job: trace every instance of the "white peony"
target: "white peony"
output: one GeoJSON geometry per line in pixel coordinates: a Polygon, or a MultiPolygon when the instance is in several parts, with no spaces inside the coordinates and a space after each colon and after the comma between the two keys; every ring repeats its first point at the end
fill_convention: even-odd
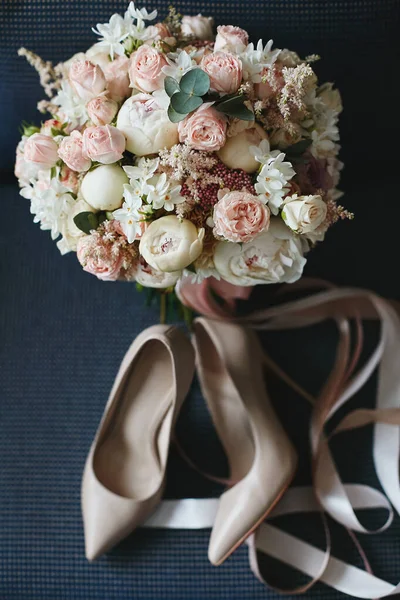
{"type": "Polygon", "coordinates": [[[145,287],[158,288],[166,288],[173,287],[181,276],[182,272],[181,271],[171,272],[164,272],[153,268],[141,257],[135,277],[136,282],[145,287]]]}
{"type": "Polygon", "coordinates": [[[61,226],[62,239],[56,243],[62,255],[72,251],[76,251],[78,240],[86,234],[75,225],[74,218],[75,216],[82,212],[95,212],[95,209],[88,204],[84,199],[80,199],[72,205],[61,226]]]}
{"type": "Polygon", "coordinates": [[[317,91],[317,97],[329,108],[333,110],[338,113],[338,114],[342,112],[343,108],[341,97],[339,90],[333,88],[333,83],[327,82],[319,87],[317,91]]]}
{"type": "Polygon", "coordinates": [[[203,248],[204,228],[198,230],[194,224],[186,219],[179,220],[174,214],[169,216],[165,216],[151,223],[143,234],[140,243],[139,250],[144,259],[154,268],[166,272],[180,271],[196,260],[201,253],[203,248]]]}
{"type": "Polygon", "coordinates": [[[119,208],[122,204],[124,185],[128,183],[128,178],[122,168],[116,164],[110,165],[102,165],[93,170],[88,172],[83,178],[81,186],[81,193],[86,202],[96,209],[111,211],[119,208]]]}
{"type": "Polygon", "coordinates": [[[181,32],[185,36],[194,36],[200,40],[213,40],[214,38],[213,30],[214,20],[212,17],[205,17],[200,14],[196,16],[183,15],[182,20],[181,32]]]}
{"type": "Polygon", "coordinates": [[[288,227],[300,234],[305,234],[313,232],[325,221],[327,213],[327,206],[320,195],[299,196],[296,194],[285,199],[282,213],[282,217],[288,227]]]}
{"type": "Polygon", "coordinates": [[[158,153],[161,149],[169,148],[178,143],[179,139],[178,134],[178,125],[171,122],[168,117],[167,111],[161,107],[151,95],[139,93],[126,100],[119,112],[117,120],[117,128],[125,135],[126,141],[126,149],[136,155],[141,156],[149,155],[158,153]]]}
{"type": "Polygon", "coordinates": [[[301,277],[306,260],[303,255],[301,242],[300,238],[291,232],[282,221],[276,218],[271,220],[268,232],[262,233],[250,242],[241,245],[229,242],[219,242],[216,247],[214,261],[216,268],[223,279],[235,285],[246,286],[251,286],[259,284],[280,283],[291,283],[296,281],[301,277]]]}
{"type": "Polygon", "coordinates": [[[267,135],[264,129],[258,124],[249,122],[251,126],[232,137],[228,137],[226,143],[217,153],[219,157],[225,165],[232,169],[241,169],[249,173],[257,171],[259,164],[250,151],[250,147],[258,146],[263,139],[267,139],[267,135]]]}

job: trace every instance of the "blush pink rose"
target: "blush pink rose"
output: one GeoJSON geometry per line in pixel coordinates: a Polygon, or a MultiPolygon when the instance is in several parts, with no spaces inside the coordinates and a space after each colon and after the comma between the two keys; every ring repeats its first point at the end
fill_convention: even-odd
{"type": "Polygon", "coordinates": [[[186,36],[194,36],[198,40],[212,40],[214,36],[213,33],[213,27],[214,21],[212,17],[205,17],[200,14],[195,16],[184,15],[182,19],[181,30],[182,34],[186,36]]]}
{"type": "Polygon", "coordinates": [[[58,159],[58,148],[57,144],[52,137],[41,133],[36,133],[29,137],[24,146],[24,154],[25,160],[30,161],[43,167],[44,168],[50,168],[54,166],[58,159]]]}
{"type": "Polygon", "coordinates": [[[66,165],[64,165],[61,170],[60,175],[60,180],[63,185],[69,189],[72,193],[77,194],[79,188],[79,184],[77,172],[71,169],[66,165]]]}
{"type": "Polygon", "coordinates": [[[77,172],[85,172],[91,167],[91,160],[83,149],[83,136],[79,131],[75,130],[70,134],[72,135],[63,138],[58,149],[58,155],[69,168],[77,172]]]}
{"type": "Polygon", "coordinates": [[[165,56],[154,48],[147,45],[143,45],[130,56],[130,63],[129,72],[131,87],[138,89],[144,92],[150,93],[162,87],[165,76],[161,69],[168,64],[167,63],[165,56]]]}
{"type": "Polygon", "coordinates": [[[204,56],[200,65],[201,69],[207,73],[210,79],[210,85],[212,89],[220,93],[231,94],[238,90],[242,81],[242,65],[241,60],[232,54],[219,51],[204,56]]]}
{"type": "Polygon", "coordinates": [[[133,279],[136,273],[138,264],[137,251],[133,245],[127,244],[125,236],[120,235],[114,220],[103,224],[103,231],[93,231],[91,234],[80,237],[77,243],[77,257],[84,270],[96,276],[100,279],[106,281],[125,280],[129,281],[133,279]]]}
{"type": "Polygon", "coordinates": [[[71,85],[76,93],[82,100],[87,101],[100,94],[106,89],[106,80],[103,72],[100,66],[93,63],[87,60],[77,60],[72,63],[69,72],[69,78],[71,85]]]}
{"type": "Polygon", "coordinates": [[[47,119],[42,125],[40,131],[40,133],[47,135],[51,137],[53,136],[52,132],[52,128],[53,130],[55,129],[61,131],[62,126],[62,122],[56,119],[47,119]]]}
{"type": "Polygon", "coordinates": [[[214,51],[226,51],[238,54],[244,51],[248,44],[249,37],[247,32],[241,28],[230,25],[225,26],[219,26],[217,29],[217,34],[214,46],[214,51]]]}
{"type": "Polygon", "coordinates": [[[87,272],[92,274],[105,281],[114,281],[119,278],[123,264],[123,253],[114,250],[114,245],[105,243],[100,236],[95,233],[90,235],[84,236],[79,239],[77,245],[77,257],[83,268],[87,272]]]}
{"type": "Polygon", "coordinates": [[[106,125],[97,127],[89,127],[84,131],[83,138],[83,152],[94,161],[104,164],[111,164],[116,162],[122,158],[126,143],[123,133],[113,126],[106,125]]]}
{"type": "Polygon", "coordinates": [[[235,243],[245,243],[250,241],[260,233],[268,228],[270,220],[270,211],[256,196],[244,191],[233,191],[225,194],[214,207],[213,222],[214,220],[214,235],[235,243]]]}
{"type": "MultiPolygon", "coordinates": [[[[275,65],[274,64],[273,71],[273,76],[274,86],[272,87],[270,83],[266,81],[264,84],[263,82],[255,84],[254,89],[255,94],[260,100],[267,99],[274,94],[277,94],[284,87],[285,83],[282,73],[282,69],[275,65]]],[[[266,75],[270,69],[269,67],[265,67],[260,74],[262,77],[266,75]]]]}
{"type": "Polygon", "coordinates": [[[89,101],[86,106],[89,117],[95,126],[100,126],[105,125],[111,123],[118,111],[118,103],[105,95],[101,95],[89,101]]]}
{"type": "Polygon", "coordinates": [[[130,63],[129,59],[125,56],[121,56],[107,63],[103,70],[107,83],[107,89],[110,96],[115,101],[119,102],[130,95],[130,84],[128,71],[130,63]]]}
{"type": "Polygon", "coordinates": [[[199,109],[179,123],[178,129],[179,137],[179,141],[186,144],[193,149],[211,152],[217,151],[224,145],[226,140],[227,122],[226,117],[211,107],[209,103],[205,103],[199,109]]]}

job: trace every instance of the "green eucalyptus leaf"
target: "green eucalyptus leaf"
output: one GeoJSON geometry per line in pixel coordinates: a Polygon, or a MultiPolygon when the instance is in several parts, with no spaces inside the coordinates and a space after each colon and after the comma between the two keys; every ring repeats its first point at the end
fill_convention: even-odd
{"type": "Polygon", "coordinates": [[[195,68],[187,72],[182,78],[179,85],[181,91],[189,95],[200,96],[205,95],[208,91],[210,87],[210,78],[203,70],[199,68],[195,68]]]}
{"type": "Polygon", "coordinates": [[[164,86],[165,90],[169,97],[171,97],[176,93],[180,91],[179,83],[172,77],[171,76],[167,76],[164,81],[164,86]]]}
{"type": "Polygon", "coordinates": [[[177,112],[185,115],[193,111],[203,104],[203,100],[198,96],[192,96],[185,93],[181,91],[173,95],[171,99],[171,105],[173,109],[177,112]]]}
{"type": "Polygon", "coordinates": [[[92,230],[97,229],[99,224],[99,220],[96,214],[91,212],[81,212],[74,217],[74,222],[77,227],[82,231],[88,235],[92,230]]]}
{"type": "Polygon", "coordinates": [[[177,123],[183,120],[187,115],[185,114],[180,113],[174,110],[174,108],[170,105],[168,109],[168,114],[169,120],[173,123],[177,123]]]}
{"type": "Polygon", "coordinates": [[[219,111],[229,116],[237,118],[242,120],[249,121],[254,121],[255,118],[253,112],[246,107],[244,103],[246,99],[242,96],[237,96],[223,101],[215,105],[215,108],[219,111]]]}

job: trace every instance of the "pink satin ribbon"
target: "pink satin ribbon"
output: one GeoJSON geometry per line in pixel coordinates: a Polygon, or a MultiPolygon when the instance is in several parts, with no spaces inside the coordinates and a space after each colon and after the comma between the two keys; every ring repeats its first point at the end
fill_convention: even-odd
{"type": "Polygon", "coordinates": [[[283,531],[268,522],[261,525],[248,542],[250,565],[257,578],[267,584],[260,570],[257,551],[263,552],[312,577],[308,584],[290,592],[304,592],[317,581],[322,581],[347,595],[366,599],[383,598],[400,592],[400,584],[395,586],[374,576],[361,547],[354,533],[380,533],[389,527],[393,518],[393,508],[400,514],[399,456],[400,450],[400,383],[399,368],[400,346],[400,321],[397,313],[398,307],[369,291],[349,288],[336,288],[324,282],[304,281],[297,287],[305,289],[328,288],[302,299],[288,302],[238,318],[235,314],[235,298],[246,298],[241,288],[225,289],[223,303],[218,302],[214,295],[218,292],[213,281],[207,280],[198,286],[185,280],[177,290],[179,298],[185,305],[210,318],[231,320],[258,330],[284,330],[303,327],[329,319],[335,320],[339,335],[335,360],[329,378],[315,400],[266,355],[266,365],[313,405],[309,434],[313,471],[313,487],[290,488],[271,517],[319,510],[326,533],[326,549],[323,551],[283,531]],[[373,457],[377,475],[387,498],[379,491],[369,486],[342,483],[330,450],[325,428],[332,416],[360,390],[378,367],[378,385],[375,410],[354,410],[345,416],[330,436],[374,423],[373,457]],[[327,514],[347,529],[362,556],[366,571],[361,570],[331,556],[330,536],[326,518],[327,514]],[[364,366],[354,375],[362,347],[363,339],[362,323],[364,319],[379,320],[381,327],[379,342],[364,366]],[[385,508],[388,512],[386,523],[375,531],[368,530],[360,522],[354,510],[363,508],[385,508]],[[355,319],[355,341],[352,345],[349,319],[355,319]]]}

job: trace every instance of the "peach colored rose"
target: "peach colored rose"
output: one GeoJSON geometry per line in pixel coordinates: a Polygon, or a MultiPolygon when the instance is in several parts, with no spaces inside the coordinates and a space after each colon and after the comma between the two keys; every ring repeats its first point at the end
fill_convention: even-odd
{"type": "Polygon", "coordinates": [[[214,52],[222,50],[235,53],[236,54],[243,52],[248,44],[249,37],[247,32],[241,28],[230,25],[225,26],[219,26],[217,29],[217,34],[214,46],[214,52]]]}
{"type": "Polygon", "coordinates": [[[53,137],[52,130],[52,129],[56,129],[60,131],[62,126],[62,122],[56,119],[47,119],[42,125],[40,131],[40,133],[53,137]]]}
{"type": "Polygon", "coordinates": [[[39,165],[43,168],[50,168],[54,166],[58,159],[58,147],[56,142],[50,136],[40,133],[36,133],[29,137],[24,146],[24,156],[25,160],[30,161],[39,165]]]}
{"type": "Polygon", "coordinates": [[[146,30],[147,38],[144,44],[152,45],[153,41],[163,40],[168,38],[172,38],[171,33],[168,27],[164,23],[160,22],[150,26],[146,30]]]}
{"type": "Polygon", "coordinates": [[[212,152],[219,150],[225,143],[226,139],[227,121],[225,117],[215,109],[211,107],[209,103],[205,103],[195,112],[179,123],[178,131],[180,142],[184,142],[190,147],[194,149],[212,152]]]}
{"type": "Polygon", "coordinates": [[[270,211],[257,197],[247,192],[233,191],[225,194],[214,207],[213,222],[214,220],[214,235],[236,243],[245,243],[250,241],[261,232],[266,230],[269,226],[270,218],[270,211]]]}
{"type": "Polygon", "coordinates": [[[123,133],[116,128],[109,125],[86,128],[83,135],[83,152],[94,161],[104,164],[111,164],[116,162],[122,158],[126,143],[123,133]]]}
{"type": "Polygon", "coordinates": [[[200,14],[195,16],[184,15],[182,19],[181,31],[184,36],[194,36],[198,40],[213,40],[214,37],[213,32],[213,27],[214,21],[212,17],[205,17],[200,14]]]}
{"type": "Polygon", "coordinates": [[[95,126],[100,126],[105,125],[111,123],[118,111],[118,103],[105,95],[102,95],[97,97],[90,100],[86,106],[89,117],[95,126]]]}
{"type": "Polygon", "coordinates": [[[70,169],[66,164],[61,169],[60,176],[60,180],[62,184],[70,190],[73,194],[77,194],[79,187],[78,175],[75,170],[70,169]]]}
{"type": "Polygon", "coordinates": [[[107,82],[107,89],[109,94],[112,99],[118,102],[129,96],[131,92],[128,71],[130,63],[129,59],[125,56],[121,56],[116,59],[108,63],[102,68],[107,82]]]}
{"type": "Polygon", "coordinates": [[[72,135],[63,138],[58,149],[58,155],[69,168],[77,172],[85,172],[91,167],[91,160],[83,149],[83,136],[79,131],[75,130],[70,134],[72,135]]]}
{"type": "Polygon", "coordinates": [[[17,146],[15,167],[14,171],[15,175],[19,180],[20,187],[29,185],[30,179],[32,178],[36,178],[41,168],[39,164],[30,162],[25,160],[24,153],[24,148],[26,141],[25,139],[22,139],[17,146]]]}
{"type": "Polygon", "coordinates": [[[200,65],[201,69],[207,73],[210,79],[210,85],[212,89],[220,93],[231,94],[237,91],[241,85],[242,77],[242,64],[240,59],[233,54],[219,51],[204,56],[200,65]]]}
{"type": "Polygon", "coordinates": [[[104,243],[101,237],[96,234],[80,237],[77,243],[77,257],[83,268],[87,272],[92,274],[105,281],[114,281],[118,279],[123,265],[123,253],[114,250],[115,246],[110,244],[104,243]]]}
{"type": "MultiPolygon", "coordinates": [[[[282,68],[274,65],[273,70],[273,74],[274,88],[268,81],[255,84],[254,91],[257,97],[262,100],[267,99],[274,94],[279,93],[284,86],[285,82],[282,73],[282,68]]],[[[262,78],[267,74],[270,69],[269,67],[265,67],[260,74],[262,78]]]]}
{"type": "Polygon", "coordinates": [[[162,71],[162,67],[166,66],[167,62],[165,56],[154,48],[147,45],[143,45],[131,55],[130,60],[129,74],[131,87],[150,93],[162,87],[165,75],[162,71]]]}
{"type": "Polygon", "coordinates": [[[73,62],[69,71],[69,78],[71,85],[76,93],[82,100],[87,101],[98,95],[104,91],[106,87],[106,80],[103,72],[100,66],[93,63],[87,60],[77,60],[73,62]]]}

